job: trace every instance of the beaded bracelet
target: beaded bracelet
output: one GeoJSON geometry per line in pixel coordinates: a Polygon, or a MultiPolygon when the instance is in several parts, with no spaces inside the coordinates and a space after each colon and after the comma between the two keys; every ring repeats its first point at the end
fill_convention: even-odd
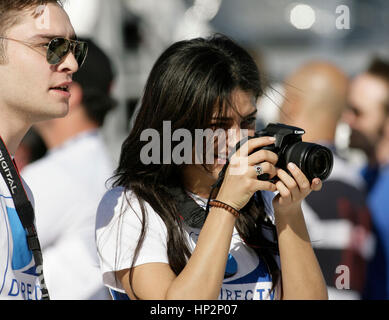
{"type": "Polygon", "coordinates": [[[209,204],[211,207],[215,207],[222,208],[226,210],[232,214],[237,218],[239,217],[240,213],[240,212],[231,206],[227,204],[217,200],[211,200],[209,203],[209,204]]]}

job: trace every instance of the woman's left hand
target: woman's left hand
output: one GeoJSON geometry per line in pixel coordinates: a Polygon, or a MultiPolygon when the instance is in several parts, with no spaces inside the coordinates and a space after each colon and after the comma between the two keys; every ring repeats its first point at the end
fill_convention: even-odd
{"type": "Polygon", "coordinates": [[[291,175],[289,175],[285,170],[277,169],[277,175],[280,180],[276,182],[276,187],[279,193],[274,199],[273,203],[278,239],[278,243],[282,272],[282,289],[283,294],[282,299],[291,299],[295,300],[302,299],[328,299],[327,288],[323,275],[311,244],[308,231],[305,223],[301,205],[302,200],[306,197],[313,191],[318,191],[322,188],[322,183],[320,179],[314,178],[311,184],[305,175],[296,165],[287,164],[291,175]]]}
{"type": "Polygon", "coordinates": [[[322,187],[322,181],[318,178],[314,178],[311,185],[309,181],[302,171],[293,163],[288,163],[288,170],[291,172],[292,176],[291,176],[285,171],[281,169],[277,169],[277,175],[280,180],[276,182],[276,187],[279,192],[279,194],[274,198],[273,203],[274,210],[279,214],[296,212],[296,210],[298,211],[301,206],[301,201],[305,198],[313,191],[319,191],[322,187]]]}

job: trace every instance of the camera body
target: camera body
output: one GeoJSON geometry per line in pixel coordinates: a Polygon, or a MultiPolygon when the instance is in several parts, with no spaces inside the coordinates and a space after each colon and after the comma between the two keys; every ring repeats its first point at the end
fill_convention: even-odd
{"type": "MultiPolygon", "coordinates": [[[[276,167],[280,168],[288,172],[287,167],[288,162],[292,162],[298,166],[306,176],[310,182],[316,177],[325,180],[331,173],[333,166],[333,155],[331,150],[321,145],[302,141],[302,136],[305,132],[303,129],[278,123],[276,124],[271,123],[264,129],[255,133],[254,136],[246,138],[238,143],[234,150],[236,150],[247,140],[263,136],[271,136],[276,138],[275,144],[256,149],[253,153],[259,150],[270,150],[278,155],[278,160],[276,167]]],[[[263,174],[257,178],[260,180],[269,180],[269,174],[263,174]]]]}

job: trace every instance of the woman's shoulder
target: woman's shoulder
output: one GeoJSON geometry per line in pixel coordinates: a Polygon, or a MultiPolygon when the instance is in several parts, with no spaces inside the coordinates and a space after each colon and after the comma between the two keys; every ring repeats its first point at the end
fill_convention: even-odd
{"type": "Polygon", "coordinates": [[[137,198],[134,192],[130,190],[126,190],[125,188],[121,186],[116,186],[118,187],[113,187],[106,192],[103,196],[100,202],[99,206],[106,207],[111,207],[119,205],[117,204],[122,204],[123,200],[127,199],[129,201],[133,201],[137,200],[137,198]]]}
{"type": "Polygon", "coordinates": [[[97,229],[108,224],[114,216],[118,214],[123,204],[123,199],[125,195],[125,189],[122,187],[116,187],[107,191],[102,198],[100,202],[97,210],[96,223],[96,227],[97,229]]]}
{"type": "Polygon", "coordinates": [[[158,220],[160,219],[158,215],[146,201],[142,201],[142,205],[135,193],[131,190],[127,190],[123,187],[119,186],[120,187],[114,187],[107,191],[102,198],[97,209],[96,222],[96,229],[102,228],[109,225],[114,221],[122,219],[126,220],[129,223],[140,223],[142,220],[142,212],[145,213],[150,221],[158,220]]]}

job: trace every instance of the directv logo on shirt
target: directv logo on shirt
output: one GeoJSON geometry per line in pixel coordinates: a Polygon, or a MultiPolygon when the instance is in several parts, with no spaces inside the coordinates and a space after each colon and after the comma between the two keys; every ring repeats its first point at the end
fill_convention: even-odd
{"type": "MultiPolygon", "coordinates": [[[[237,233],[235,233],[232,238],[229,256],[227,261],[224,279],[218,299],[221,300],[272,300],[279,299],[279,289],[278,284],[273,291],[272,279],[266,264],[252,249],[246,246],[237,233]]],[[[193,230],[189,230],[189,238],[194,246],[198,239],[199,233],[193,230]]]]}
{"type": "Polygon", "coordinates": [[[225,276],[219,297],[220,300],[273,300],[278,297],[276,295],[276,290],[272,290],[272,279],[268,271],[266,264],[256,256],[256,268],[250,263],[244,263],[243,260],[239,266],[234,257],[230,253],[229,255],[226,268],[225,276]]]}
{"type": "Polygon", "coordinates": [[[38,277],[32,253],[28,247],[25,231],[20,221],[16,209],[6,206],[6,214],[4,211],[4,207],[0,205],[2,216],[0,217],[5,223],[0,223],[0,225],[5,226],[5,234],[7,234],[7,241],[4,252],[4,256],[6,256],[6,260],[4,264],[2,264],[0,271],[0,296],[14,299],[37,300],[41,300],[41,291],[37,281],[38,277]]]}

